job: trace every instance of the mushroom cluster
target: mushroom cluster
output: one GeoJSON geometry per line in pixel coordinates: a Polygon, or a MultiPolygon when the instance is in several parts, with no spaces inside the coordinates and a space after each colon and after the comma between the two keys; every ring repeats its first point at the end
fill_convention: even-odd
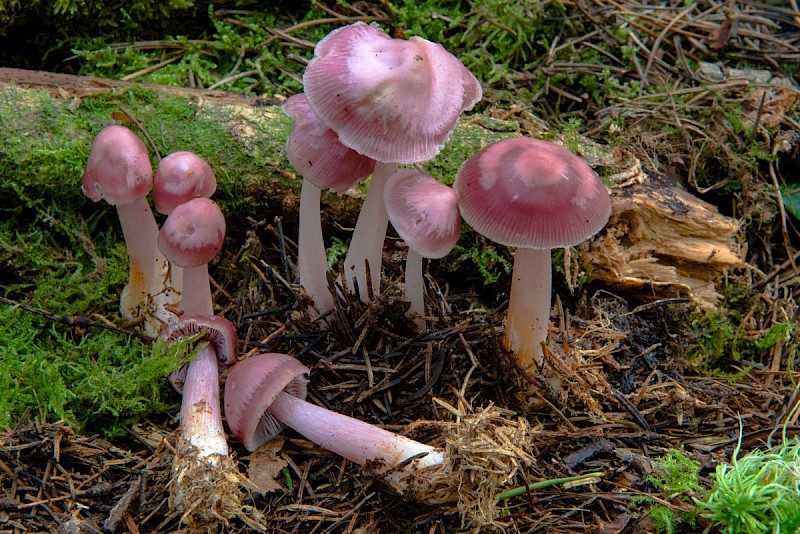
{"type": "MultiPolygon", "coordinates": [[[[490,144],[463,162],[452,188],[415,169],[399,167],[432,159],[443,149],[461,114],[481,100],[481,88],[476,78],[442,46],[415,36],[408,40],[390,38],[376,25],[359,22],[335,30],[319,42],[303,77],[305,92],[288,98],[283,111],[296,121],[286,146],[287,157],[303,178],[299,216],[298,267],[300,281],[312,303],[312,316],[327,314],[333,307],[320,214],[321,190],[342,192],[369,175],[373,176],[344,261],[344,286],[365,299],[380,292],[382,250],[389,221],[408,248],[405,275],[405,299],[410,303],[409,314],[421,331],[425,329],[423,258],[440,258],[448,254],[460,237],[462,219],[490,240],[516,248],[504,342],[522,372],[531,373],[541,367],[548,330],[551,292],[550,248],[574,246],[601,230],[610,216],[609,193],[589,164],[559,145],[531,138],[512,138],[490,144]]],[[[287,426],[319,445],[365,467],[403,495],[412,495],[425,486],[426,474],[448,462],[444,451],[304,401],[309,370],[291,355],[270,353],[251,356],[237,363],[237,331],[232,323],[214,314],[208,267],[223,245],[227,225],[220,209],[210,198],[217,186],[212,168],[192,152],[176,152],[160,160],[154,179],[146,147],[135,134],[123,126],[108,126],[95,137],[83,179],[83,191],[94,201],[102,199],[117,207],[130,258],[130,280],[121,297],[121,315],[130,319],[145,315],[145,329],[158,331],[167,343],[199,334],[196,356],[168,378],[182,396],[181,435],[174,467],[172,505],[190,515],[231,516],[239,504],[234,463],[230,460],[220,403],[220,373],[231,365],[224,389],[224,414],[232,433],[251,452],[276,436],[287,426]],[[167,217],[160,230],[146,199],[152,185],[156,210],[167,217]]]]}
{"type": "Polygon", "coordinates": [[[333,31],[317,44],[314,55],[303,76],[305,101],[319,122],[331,130],[343,146],[375,162],[372,179],[358,218],[344,263],[345,285],[366,301],[370,295],[380,294],[382,254],[389,219],[383,197],[386,183],[400,164],[424,162],[435,157],[444,146],[462,113],[472,108],[481,98],[481,86],[473,74],[454,56],[440,45],[418,37],[406,40],[391,38],[376,25],[358,22],[333,31]]]}
{"type": "Polygon", "coordinates": [[[197,335],[196,356],[170,375],[169,380],[182,397],[180,437],[173,466],[174,475],[171,488],[171,507],[184,512],[186,522],[218,516],[230,516],[239,505],[236,468],[229,455],[221,408],[219,376],[222,370],[236,361],[238,345],[235,327],[226,319],[214,316],[212,297],[207,266],[221,249],[225,234],[225,219],[217,204],[210,199],[216,188],[216,178],[209,164],[194,153],[182,151],[161,158],[154,177],[146,147],[132,131],[122,126],[113,125],[105,128],[94,139],[83,177],[83,192],[94,201],[102,199],[117,207],[130,259],[130,280],[121,297],[121,316],[131,319],[143,316],[145,332],[158,336],[170,344],[178,340],[197,335]],[[156,211],[167,216],[160,230],[147,200],[152,185],[156,211]]]}

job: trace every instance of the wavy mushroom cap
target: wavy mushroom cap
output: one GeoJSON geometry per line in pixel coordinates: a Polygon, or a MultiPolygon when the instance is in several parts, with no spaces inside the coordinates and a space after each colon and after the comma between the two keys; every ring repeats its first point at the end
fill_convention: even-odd
{"type": "Polygon", "coordinates": [[[286,427],[267,411],[281,391],[304,400],[306,395],[309,369],[292,356],[275,353],[262,353],[240,361],[231,370],[226,381],[224,395],[224,409],[227,422],[231,431],[249,451],[253,451],[279,434],[286,427]]]}
{"type": "Polygon", "coordinates": [[[574,246],[599,232],[608,221],[611,211],[609,193],[593,169],[582,159],[561,146],[541,140],[526,138],[510,138],[493,143],[475,154],[463,163],[455,179],[454,187],[459,196],[459,206],[462,218],[477,231],[495,242],[509,246],[539,249],[546,249],[574,246]]]}
{"type": "MultiPolygon", "coordinates": [[[[166,341],[167,345],[171,345],[177,341],[204,332],[198,341],[200,343],[209,343],[213,348],[217,357],[220,372],[226,367],[233,365],[237,361],[238,345],[238,339],[235,327],[230,321],[218,316],[190,316],[185,315],[171,319],[162,329],[158,337],[166,341]]],[[[178,393],[182,393],[188,366],[188,362],[169,374],[169,381],[178,393]]]]}
{"type": "Polygon", "coordinates": [[[410,248],[427,258],[441,258],[448,254],[459,238],[461,221],[458,209],[458,195],[455,190],[427,175],[408,169],[399,169],[388,179],[384,192],[384,200],[390,221],[399,235],[410,248]]]}
{"type": "Polygon", "coordinates": [[[158,212],[167,215],[179,205],[195,198],[210,198],[216,190],[217,182],[213,171],[208,163],[193,152],[185,151],[178,151],[164,157],[160,162],[153,179],[153,201],[158,212]]]}
{"type": "Polygon", "coordinates": [[[111,205],[127,205],[148,195],[153,180],[151,164],[147,150],[143,142],[130,129],[117,125],[110,125],[101,130],[93,140],[83,175],[82,190],[87,197],[96,202],[102,199],[111,205]]]}
{"type": "Polygon", "coordinates": [[[378,26],[358,22],[333,31],[317,44],[314,57],[307,67],[303,77],[305,92],[310,106],[321,120],[337,133],[343,144],[364,155],[381,162],[411,163],[428,160],[436,156],[448,139],[460,115],[480,100],[482,92],[479,82],[459,60],[440,45],[418,37],[407,40],[389,38],[378,26]]]}
{"type": "Polygon", "coordinates": [[[169,261],[181,267],[187,268],[196,267],[210,262],[216,255],[222,247],[226,229],[225,218],[216,203],[207,198],[195,198],[176,207],[170,214],[162,226],[158,236],[158,244],[159,248],[169,261]]]}
{"type": "Polygon", "coordinates": [[[290,97],[284,105],[284,112],[296,121],[288,138],[286,146],[287,157],[298,172],[320,190],[332,189],[339,193],[346,191],[359,180],[372,174],[376,161],[358,153],[342,144],[335,132],[320,120],[309,106],[305,95],[301,93],[290,97]]]}

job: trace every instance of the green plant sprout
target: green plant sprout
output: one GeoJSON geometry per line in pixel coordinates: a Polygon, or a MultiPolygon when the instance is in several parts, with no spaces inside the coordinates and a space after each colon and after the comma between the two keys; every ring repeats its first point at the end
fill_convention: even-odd
{"type": "MultiPolygon", "coordinates": [[[[730,463],[717,465],[712,487],[702,500],[695,499],[700,515],[711,520],[726,534],[785,534],[800,532],[800,438],[788,439],[786,425],[783,429],[781,445],[773,446],[768,442],[768,450],[755,449],[739,459],[742,443],[742,431],[740,422],[740,435],[730,463]]],[[[792,411],[792,415],[798,410],[798,405],[792,411]]]]}
{"type": "Polygon", "coordinates": [[[523,495],[529,492],[540,490],[549,487],[558,485],[571,484],[578,482],[585,484],[600,482],[603,472],[593,472],[586,474],[555,479],[550,479],[531,484],[510,489],[499,494],[496,498],[497,503],[507,499],[523,495]]]}

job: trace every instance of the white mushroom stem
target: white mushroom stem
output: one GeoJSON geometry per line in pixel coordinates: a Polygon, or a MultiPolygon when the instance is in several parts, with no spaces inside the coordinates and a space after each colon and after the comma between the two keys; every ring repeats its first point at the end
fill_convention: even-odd
{"type": "Polygon", "coordinates": [[[423,256],[409,246],[407,254],[405,273],[405,300],[411,304],[408,311],[408,316],[413,317],[416,324],[421,330],[425,330],[425,321],[423,267],[423,256]]]}
{"type": "Polygon", "coordinates": [[[319,407],[286,393],[280,392],[268,410],[275,418],[316,444],[362,466],[366,466],[369,471],[381,477],[401,494],[405,493],[414,477],[419,476],[422,469],[444,463],[444,453],[440,450],[356,419],[319,407]],[[403,462],[413,457],[411,461],[403,462]]]}
{"type": "Polygon", "coordinates": [[[185,267],[183,270],[181,309],[185,315],[205,315],[209,316],[213,315],[213,305],[207,263],[194,267],[185,267]]]}
{"type": "Polygon", "coordinates": [[[388,224],[388,216],[383,198],[386,181],[397,168],[396,163],[389,163],[377,162],[372,176],[372,180],[358,218],[344,263],[345,276],[349,287],[352,291],[356,283],[359,289],[361,300],[365,302],[369,300],[369,291],[367,290],[365,260],[369,263],[372,293],[376,295],[380,293],[380,286],[383,248],[388,224]]]}
{"type": "Polygon", "coordinates": [[[504,339],[505,347],[513,352],[516,361],[521,370],[529,374],[535,374],[536,368],[542,364],[543,358],[541,343],[546,341],[548,329],[551,298],[552,272],[550,249],[541,250],[526,248],[516,248],[504,339]]]}
{"type": "Polygon", "coordinates": [[[327,267],[327,261],[321,225],[320,206],[321,190],[305,178],[302,183],[299,211],[298,268],[300,282],[313,302],[317,310],[322,314],[332,309],[334,305],[333,298],[329,290],[326,277],[327,267]]]}
{"type": "Polygon", "coordinates": [[[124,289],[121,296],[121,313],[123,317],[130,319],[145,313],[151,291],[160,284],[163,291],[164,282],[163,278],[159,279],[158,275],[163,276],[166,264],[166,259],[159,249],[157,243],[159,229],[146,198],[140,198],[130,204],[116,206],[126,244],[127,251],[129,258],[129,282],[124,289]]]}
{"type": "Polygon", "coordinates": [[[184,385],[181,412],[181,421],[182,437],[194,446],[199,457],[204,458],[212,465],[216,465],[220,458],[229,454],[220,411],[218,364],[217,356],[211,344],[207,344],[189,364],[184,385]]]}

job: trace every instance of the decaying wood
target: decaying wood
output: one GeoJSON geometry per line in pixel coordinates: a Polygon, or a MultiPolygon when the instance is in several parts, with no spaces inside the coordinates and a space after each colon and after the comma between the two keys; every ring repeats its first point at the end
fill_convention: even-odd
{"type": "Polygon", "coordinates": [[[744,249],[737,238],[739,222],[718,212],[716,208],[666,180],[649,177],[640,183],[616,189],[612,198],[612,215],[605,232],[591,243],[581,260],[592,269],[592,278],[606,282],[619,289],[657,298],[687,296],[703,306],[714,307],[720,298],[717,288],[727,269],[744,266],[744,249]]]}
{"type": "Polygon", "coordinates": [[[63,98],[81,98],[118,89],[134,87],[141,87],[167,94],[189,98],[201,97],[209,100],[237,105],[245,105],[250,106],[264,104],[264,99],[257,98],[224,91],[179,87],[87,76],[81,76],[43,71],[34,71],[12,68],[0,68],[0,87],[16,86],[20,88],[43,89],[48,89],[53,96],[63,98]]]}

